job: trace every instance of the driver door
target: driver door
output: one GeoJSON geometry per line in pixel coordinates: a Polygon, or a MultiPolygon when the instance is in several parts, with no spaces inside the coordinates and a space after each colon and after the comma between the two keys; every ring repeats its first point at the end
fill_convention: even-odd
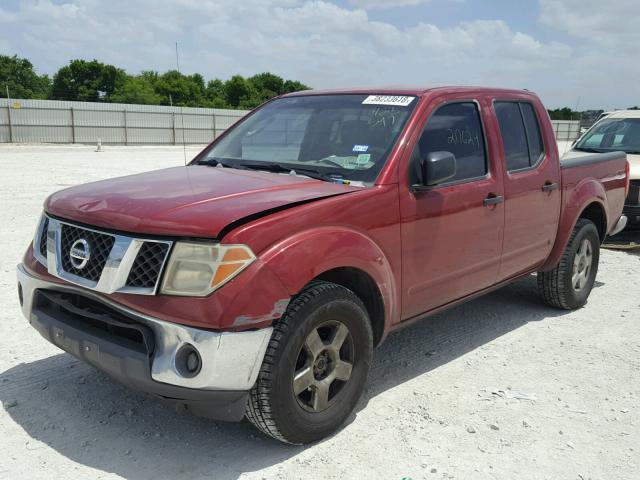
{"type": "Polygon", "coordinates": [[[461,99],[443,102],[426,112],[424,123],[406,164],[409,180],[406,185],[400,187],[402,255],[402,320],[408,319],[493,285],[497,278],[502,246],[504,215],[502,175],[498,173],[490,160],[485,137],[483,111],[488,111],[485,100],[461,99]],[[456,157],[456,175],[444,183],[432,186],[420,191],[410,188],[413,181],[412,169],[419,158],[435,151],[449,151],[456,157]]]}

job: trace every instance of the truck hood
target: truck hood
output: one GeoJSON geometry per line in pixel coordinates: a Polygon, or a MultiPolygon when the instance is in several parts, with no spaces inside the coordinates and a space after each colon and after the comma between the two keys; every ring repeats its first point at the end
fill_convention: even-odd
{"type": "Polygon", "coordinates": [[[157,235],[203,237],[215,238],[229,224],[260,213],[322,198],[350,192],[359,188],[292,175],[205,166],[184,166],[165,169],[134,175],[95,182],[69,188],[53,194],[45,201],[45,210],[51,215],[85,224],[119,231],[157,235]]]}
{"type": "MultiPolygon", "coordinates": [[[[629,163],[630,167],[630,180],[640,180],[640,155],[636,154],[627,154],[627,159],[629,163]]],[[[588,155],[592,155],[592,152],[587,152],[576,150],[570,150],[569,152],[565,153],[562,157],[561,161],[567,159],[576,158],[588,155]]]]}

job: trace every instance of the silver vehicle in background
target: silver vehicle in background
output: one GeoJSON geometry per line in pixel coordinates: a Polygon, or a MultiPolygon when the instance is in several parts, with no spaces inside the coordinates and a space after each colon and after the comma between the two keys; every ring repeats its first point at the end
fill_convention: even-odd
{"type": "Polygon", "coordinates": [[[563,160],[574,158],[595,153],[603,153],[613,151],[623,151],[627,153],[627,157],[630,167],[630,189],[626,199],[623,214],[627,216],[628,220],[627,228],[640,228],[640,110],[619,110],[621,111],[604,112],[593,126],[574,142],[570,151],[563,156],[563,160]]]}

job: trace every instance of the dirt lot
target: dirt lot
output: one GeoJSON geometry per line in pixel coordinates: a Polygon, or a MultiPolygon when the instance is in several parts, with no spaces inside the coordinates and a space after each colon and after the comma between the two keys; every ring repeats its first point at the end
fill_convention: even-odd
{"type": "MultiPolygon", "coordinates": [[[[167,479],[180,477],[218,479],[422,478],[497,479],[638,479],[640,464],[640,253],[603,251],[597,283],[587,306],[576,312],[563,312],[544,307],[537,298],[532,277],[391,336],[377,351],[366,394],[346,427],[333,437],[309,447],[286,447],[261,435],[247,423],[234,424],[216,423],[176,412],[147,397],[129,391],[45,342],[26,322],[18,309],[14,269],[32,236],[44,197],[55,190],[91,180],[180,164],[184,161],[181,147],[106,147],[102,154],[87,146],[0,146],[2,180],[0,187],[2,237],[0,261],[0,401],[0,479],[94,478],[167,479]]],[[[198,149],[188,148],[189,157],[198,149]]]]}

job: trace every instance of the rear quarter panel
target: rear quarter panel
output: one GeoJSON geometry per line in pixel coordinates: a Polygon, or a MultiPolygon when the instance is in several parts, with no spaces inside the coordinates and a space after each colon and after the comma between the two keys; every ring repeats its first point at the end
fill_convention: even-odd
{"type": "Polygon", "coordinates": [[[550,270],[558,263],[574,227],[583,211],[594,202],[601,206],[605,214],[607,233],[614,228],[621,214],[625,198],[626,168],[626,158],[622,155],[617,158],[594,163],[589,163],[573,166],[567,162],[561,162],[562,190],[562,208],[556,241],[548,259],[541,268],[542,271],[550,270]]]}

